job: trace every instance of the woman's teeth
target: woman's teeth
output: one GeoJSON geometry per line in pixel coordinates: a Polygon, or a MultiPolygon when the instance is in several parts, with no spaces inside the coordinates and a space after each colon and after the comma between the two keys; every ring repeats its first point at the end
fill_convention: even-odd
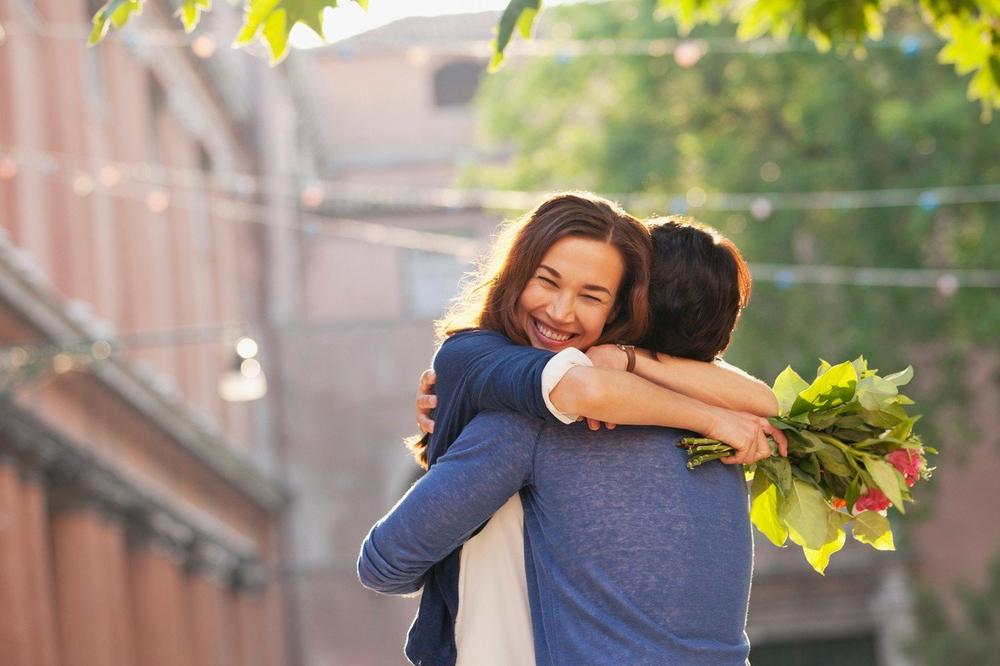
{"type": "Polygon", "coordinates": [[[570,339],[573,335],[561,333],[549,328],[537,320],[535,321],[536,327],[540,334],[549,339],[559,342],[564,342],[570,339]]]}

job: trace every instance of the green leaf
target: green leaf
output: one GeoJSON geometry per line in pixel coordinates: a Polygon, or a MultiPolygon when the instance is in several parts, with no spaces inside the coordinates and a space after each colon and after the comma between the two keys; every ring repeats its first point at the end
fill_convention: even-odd
{"type": "Polygon", "coordinates": [[[258,38],[263,40],[269,51],[271,64],[275,65],[286,57],[289,49],[288,42],[290,31],[298,23],[304,24],[324,40],[323,23],[324,9],[337,7],[337,0],[249,0],[243,24],[235,40],[234,46],[243,46],[258,38]]]}
{"type": "Polygon", "coordinates": [[[823,498],[822,494],[815,486],[796,477],[793,481],[789,495],[778,500],[778,512],[788,529],[790,538],[798,545],[818,550],[826,543],[827,525],[827,515],[831,510],[823,498]]]}
{"type": "Polygon", "coordinates": [[[766,459],[760,461],[755,464],[755,468],[763,473],[776,487],[778,491],[782,496],[786,496],[791,489],[792,475],[790,461],[784,457],[774,455],[766,459]]]}
{"type": "Polygon", "coordinates": [[[914,373],[912,366],[908,366],[903,370],[889,375],[884,378],[884,380],[894,384],[897,388],[906,385],[912,380],[914,373]]]}
{"type": "Polygon", "coordinates": [[[775,485],[764,475],[755,475],[751,488],[751,505],[750,518],[753,525],[775,545],[780,547],[784,545],[787,539],[788,532],[778,515],[778,497],[775,485]]]}
{"type": "Polygon", "coordinates": [[[846,542],[846,534],[842,526],[851,519],[841,512],[831,511],[828,515],[826,542],[818,549],[803,547],[804,555],[812,567],[820,574],[824,576],[831,556],[843,548],[846,542]]]}
{"type": "Polygon", "coordinates": [[[777,377],[774,382],[772,389],[779,403],[779,414],[788,414],[799,393],[807,389],[809,385],[789,365],[777,377]]]}
{"type": "Polygon", "coordinates": [[[795,415],[818,409],[827,409],[850,401],[854,395],[858,380],[857,374],[852,363],[848,361],[832,367],[815,380],[807,389],[801,391],[789,411],[789,415],[795,415]]]}
{"type": "Polygon", "coordinates": [[[108,0],[94,15],[92,19],[92,28],[88,40],[88,45],[92,46],[100,42],[106,35],[112,25],[119,30],[125,25],[133,14],[141,14],[143,0],[108,0]]]}
{"type": "Polygon", "coordinates": [[[859,379],[855,396],[865,409],[876,411],[886,409],[897,402],[898,390],[894,384],[882,378],[875,376],[870,376],[859,379]]]}
{"type": "Polygon", "coordinates": [[[864,463],[866,468],[877,485],[901,513],[905,513],[900,486],[901,474],[893,467],[883,460],[865,456],[864,463]]]}
{"type": "Polygon", "coordinates": [[[822,468],[827,472],[843,477],[848,478],[853,477],[853,471],[848,462],[843,452],[837,447],[829,443],[819,436],[812,435],[818,442],[818,447],[814,455],[818,458],[822,468]]]}
{"type": "Polygon", "coordinates": [[[889,521],[886,517],[875,511],[868,510],[860,512],[853,520],[852,531],[855,539],[862,543],[868,544],[877,550],[890,551],[895,550],[893,535],[889,521]]]}
{"type": "Polygon", "coordinates": [[[195,29],[200,19],[201,12],[211,10],[211,0],[183,0],[181,5],[176,14],[180,16],[185,32],[190,33],[195,29]]]}
{"type": "Polygon", "coordinates": [[[492,44],[493,52],[489,66],[489,72],[495,72],[503,62],[505,50],[509,44],[515,29],[526,39],[531,37],[531,29],[535,19],[541,7],[541,0],[511,0],[503,12],[497,27],[497,34],[492,44]]]}

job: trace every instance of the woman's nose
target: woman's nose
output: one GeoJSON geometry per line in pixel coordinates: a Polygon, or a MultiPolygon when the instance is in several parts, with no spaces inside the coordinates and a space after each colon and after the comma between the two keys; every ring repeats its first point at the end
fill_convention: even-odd
{"type": "Polygon", "coordinates": [[[573,317],[573,295],[561,293],[550,301],[547,309],[547,313],[553,323],[567,323],[572,321],[573,317]]]}

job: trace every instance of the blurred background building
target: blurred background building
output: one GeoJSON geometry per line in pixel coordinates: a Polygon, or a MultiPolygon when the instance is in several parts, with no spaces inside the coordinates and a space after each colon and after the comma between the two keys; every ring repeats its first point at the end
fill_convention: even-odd
{"type": "MultiPolygon", "coordinates": [[[[710,40],[672,51],[617,54],[606,6],[567,8],[542,24],[537,57],[515,58],[499,76],[484,73],[496,12],[405,19],[316,51],[296,52],[277,69],[225,45],[240,23],[237,10],[217,5],[191,37],[179,31],[167,1],[148,0],[142,18],[95,49],[84,48],[88,20],[101,2],[0,1],[0,227],[0,326],[4,397],[0,404],[0,664],[281,664],[317,666],[403,663],[401,647],[417,602],[374,595],[357,584],[355,560],[363,535],[412,483],[418,471],[399,443],[413,428],[413,393],[434,348],[432,326],[498,222],[535,204],[538,190],[575,187],[646,194],[623,201],[638,213],[691,212],[732,236],[754,264],[755,297],[729,359],[770,380],[786,363],[883,350],[854,331],[900,329],[898,348],[919,371],[913,395],[921,405],[941,403],[932,432],[944,452],[917,515],[903,525],[900,553],[880,553],[850,541],[820,578],[795,549],[777,550],[758,535],[749,627],[755,664],[919,664],[911,645],[933,613],[922,606],[924,591],[941,601],[947,618],[965,617],[956,584],[982,591],[1000,541],[990,510],[997,501],[998,321],[959,269],[983,267],[941,251],[956,219],[916,169],[908,196],[919,219],[887,221],[880,229],[916,224],[929,256],[927,274],[830,272],[823,264],[854,261],[825,252],[824,224],[842,239],[873,227],[837,227],[853,200],[802,214],[809,206],[783,211],[782,158],[739,153],[740,145],[788,140],[785,126],[742,126],[748,108],[765,117],[760,97],[746,92],[717,131],[693,100],[722,98],[722,80],[734,86],[773,65],[755,53],[730,53],[717,69],[705,58],[704,89],[686,87],[710,40]],[[877,312],[908,315],[921,301],[938,338],[905,338],[906,324],[861,313],[851,322],[831,294],[863,293],[877,312]],[[731,176],[726,168],[747,170],[769,196],[741,184],[730,208],[711,208],[709,180],[731,176]],[[843,323],[805,342],[773,327],[792,317],[808,322],[830,316],[843,323]],[[665,102],[616,93],[619,81],[656,89],[664,75],[676,88],[665,102]],[[978,312],[989,337],[956,330],[959,308],[978,312]],[[590,56],[547,39],[608,37],[590,56]],[[660,144],[680,158],[644,172],[643,154],[660,144]],[[745,135],[698,150],[700,137],[724,136],[735,125],[745,135]],[[649,70],[615,71],[611,63],[649,61],[649,70]],[[649,112],[636,122],[622,114],[638,107],[649,112]]],[[[944,126],[951,106],[916,129],[891,124],[903,111],[892,104],[854,122],[900,136],[924,157],[966,141],[988,151],[995,131],[944,126]]],[[[800,142],[833,165],[845,136],[790,101],[776,115],[814,122],[800,142]]],[[[871,188],[901,185],[878,182],[862,158],[848,154],[846,168],[865,172],[871,188]]],[[[818,190],[846,187],[832,168],[810,186],[818,190]]],[[[650,3],[619,2],[621,16],[634,22],[650,3]]],[[[885,87],[887,65],[879,60],[870,68],[885,87]]],[[[889,235],[856,246],[893,244],[889,235]]],[[[858,266],[883,266],[862,256],[858,266]]]]}
{"type": "MultiPolygon", "coordinates": [[[[232,180],[235,172],[266,173],[275,166],[288,135],[271,130],[267,121],[292,112],[281,74],[228,49],[209,62],[189,49],[157,43],[175,28],[169,5],[150,2],[133,36],[91,50],[85,47],[89,21],[101,2],[0,2],[4,34],[0,49],[0,333],[3,369],[0,427],[0,663],[6,665],[223,664],[288,664],[282,569],[281,519],[290,496],[276,465],[279,460],[263,403],[232,402],[233,390],[262,387],[249,341],[240,350],[251,359],[245,374],[232,374],[239,338],[263,339],[267,314],[266,231],[274,195],[232,180]]],[[[237,26],[239,16],[225,7],[213,17],[220,25],[237,26]]]]}

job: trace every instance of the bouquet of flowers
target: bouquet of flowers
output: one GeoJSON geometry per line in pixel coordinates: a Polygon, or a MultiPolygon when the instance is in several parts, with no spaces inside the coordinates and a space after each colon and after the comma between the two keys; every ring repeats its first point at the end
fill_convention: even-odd
{"type": "MultiPolygon", "coordinates": [[[[822,575],[832,555],[846,544],[845,527],[850,526],[855,539],[878,550],[894,550],[894,541],[886,510],[891,506],[905,514],[905,502],[912,501],[911,488],[918,480],[930,478],[933,468],[928,467],[925,455],[937,451],[923,444],[912,428],[920,416],[907,414],[906,407],[915,403],[898,391],[914,377],[912,367],[881,378],[863,357],[835,365],[822,361],[811,385],[788,366],[776,379],[773,388],[779,402],[780,415],[769,420],[788,437],[788,458],[774,455],[749,467],[752,523],[774,544],[782,547],[788,539],[801,547],[809,563],[822,575]]],[[[678,445],[688,450],[688,468],[732,454],[734,449],[716,439],[687,437],[678,445]]]]}

